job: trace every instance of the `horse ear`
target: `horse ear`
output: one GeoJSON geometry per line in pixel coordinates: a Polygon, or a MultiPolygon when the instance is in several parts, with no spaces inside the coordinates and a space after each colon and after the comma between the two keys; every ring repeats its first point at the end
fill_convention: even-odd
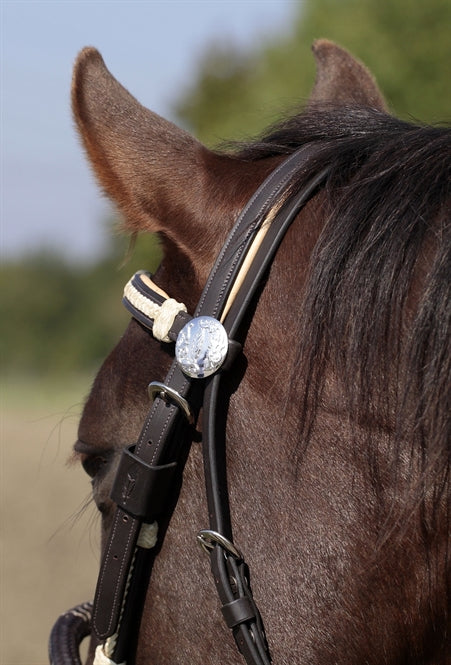
{"type": "Polygon", "coordinates": [[[201,197],[205,168],[202,161],[210,159],[210,152],[187,133],[144,107],[111,75],[98,51],[93,48],[85,48],[78,56],[74,69],[72,88],[72,108],[78,130],[94,171],[101,185],[109,196],[115,201],[125,218],[126,229],[133,230],[163,231],[179,244],[177,224],[188,210],[190,219],[196,218],[196,207],[202,204],[201,197]]]}
{"type": "Polygon", "coordinates": [[[310,99],[310,103],[329,102],[341,105],[350,104],[358,104],[381,110],[387,110],[385,101],[373,76],[365,66],[344,49],[326,39],[315,40],[312,48],[316,62],[317,72],[315,84],[310,99]]]}

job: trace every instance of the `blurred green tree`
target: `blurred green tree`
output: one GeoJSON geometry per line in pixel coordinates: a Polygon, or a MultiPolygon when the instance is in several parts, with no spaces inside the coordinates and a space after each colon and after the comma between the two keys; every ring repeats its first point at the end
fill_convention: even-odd
{"type": "Polygon", "coordinates": [[[1,264],[0,269],[0,319],[2,323],[2,333],[0,339],[0,356],[3,373],[51,375],[77,371],[90,370],[96,368],[118,340],[130,317],[121,305],[122,289],[130,275],[139,268],[154,270],[159,263],[160,253],[157,237],[153,235],[140,238],[131,257],[127,260],[127,239],[113,236],[109,250],[101,260],[92,265],[82,266],[68,264],[54,254],[42,253],[22,260],[1,264]]]}
{"type": "Polygon", "coordinates": [[[284,115],[298,109],[308,97],[314,80],[314,63],[310,48],[316,38],[325,37],[341,44],[367,65],[376,77],[391,109],[398,116],[432,123],[449,121],[451,102],[451,87],[449,83],[451,56],[449,29],[451,22],[451,3],[447,0],[429,0],[426,4],[413,0],[394,0],[388,3],[377,0],[307,0],[293,4],[293,21],[288,32],[275,37],[246,52],[237,52],[233,44],[221,44],[210,48],[201,60],[197,80],[176,105],[179,120],[209,146],[224,140],[242,139],[255,134],[284,115]]]}

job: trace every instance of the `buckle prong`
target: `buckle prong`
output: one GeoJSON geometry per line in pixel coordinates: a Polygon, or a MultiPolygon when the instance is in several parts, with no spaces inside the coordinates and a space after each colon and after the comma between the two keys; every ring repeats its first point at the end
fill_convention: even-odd
{"type": "Polygon", "coordinates": [[[148,384],[148,390],[149,396],[153,401],[157,397],[164,400],[167,403],[172,404],[180,408],[191,425],[194,425],[195,420],[193,412],[187,400],[183,397],[174,389],[160,382],[155,381],[148,384]]]}
{"type": "Polygon", "coordinates": [[[230,555],[238,560],[242,560],[243,558],[241,553],[232,542],[217,532],[212,530],[205,530],[207,529],[199,531],[197,538],[199,544],[205,552],[209,554],[213,549],[215,545],[219,545],[221,547],[230,555]]]}

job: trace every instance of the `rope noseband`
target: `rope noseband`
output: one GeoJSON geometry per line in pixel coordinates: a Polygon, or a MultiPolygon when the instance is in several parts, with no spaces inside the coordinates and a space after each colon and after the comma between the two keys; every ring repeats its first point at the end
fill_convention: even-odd
{"type": "MultiPolygon", "coordinates": [[[[92,618],[93,629],[101,644],[94,664],[125,662],[132,654],[137,637],[136,616],[140,614],[152,564],[176,501],[183,468],[192,438],[192,426],[202,405],[203,409],[202,433],[206,487],[210,525],[199,533],[198,540],[208,554],[225,621],[248,665],[269,665],[271,660],[260,615],[252,595],[249,571],[242,554],[233,541],[224,462],[224,432],[219,430],[221,383],[241,349],[239,341],[243,320],[281,241],[296,215],[327,177],[328,167],[310,177],[299,192],[290,191],[294,176],[301,171],[306,171],[314,148],[308,143],[284,161],[259,188],[245,207],[213,267],[193,318],[188,314],[185,306],[171,299],[153,284],[148,273],[138,272],[125,287],[123,302],[132,315],[162,342],[176,341],[176,357],[163,383],[152,382],[148,388],[154,401],[136,444],[123,451],[111,494],[117,506],[99,575],[92,618]]],[[[50,654],[53,665],[68,665],[54,652],[50,654]]]]}

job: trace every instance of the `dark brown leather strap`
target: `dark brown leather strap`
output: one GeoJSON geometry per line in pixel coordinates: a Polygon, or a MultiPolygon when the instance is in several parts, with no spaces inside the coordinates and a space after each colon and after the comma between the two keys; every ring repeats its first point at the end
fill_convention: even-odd
{"type": "MultiPolygon", "coordinates": [[[[142,487],[136,481],[131,487],[126,476],[115,480],[115,491],[122,495],[121,507],[117,508],[107,545],[105,550],[97,585],[93,616],[93,629],[101,641],[116,632],[129,573],[135,551],[142,519],[139,515],[132,515],[131,506],[137,494],[142,495],[142,487]]],[[[156,470],[169,464],[176,464],[181,448],[186,447],[187,439],[186,427],[176,407],[167,404],[161,399],[156,399],[146,421],[134,451],[134,455],[156,470]],[[177,425],[177,441],[175,435],[177,425]]],[[[182,395],[187,397],[190,383],[174,363],[165,382],[182,395]]],[[[150,506],[147,512],[147,520],[150,524],[159,517],[166,505],[150,506]]]]}
{"type": "MultiPolygon", "coordinates": [[[[134,558],[135,569],[143,568],[142,561],[152,559],[154,551],[148,552],[137,546],[137,540],[143,517],[147,523],[163,515],[166,520],[174,502],[166,497],[168,470],[184,464],[191,436],[188,426],[177,407],[157,398],[147,418],[135,448],[124,453],[126,460],[121,465],[114,491],[118,504],[98,579],[93,616],[95,634],[102,640],[119,631],[119,637],[114,655],[116,662],[124,660],[129,640],[125,638],[130,626],[127,607],[124,603],[126,585],[130,587],[133,596],[134,577],[128,579],[134,558]],[[130,481],[130,469],[146,477],[146,497],[135,498],[143,491],[139,483],[130,481]],[[153,487],[154,482],[166,490],[157,492],[153,487]]],[[[225,244],[212,270],[195,315],[220,316],[239,270],[256,233],[266,216],[290,184],[295,173],[306,167],[314,148],[307,144],[280,165],[257,191],[245,208],[225,244]]],[[[164,383],[191,402],[196,414],[199,407],[202,390],[206,384],[206,423],[204,428],[207,493],[213,516],[211,527],[232,540],[225,478],[217,465],[219,437],[215,428],[220,373],[206,380],[189,380],[174,361],[164,383]]],[[[255,665],[269,662],[265,644],[256,650],[255,645],[262,642],[263,629],[245,575],[245,562],[228,562],[226,557],[226,566],[238,566],[241,592],[237,595],[228,588],[230,575],[220,571],[221,588],[220,595],[226,608],[224,612],[237,640],[248,663],[255,665]]],[[[232,340],[237,333],[246,309],[286,230],[298,211],[325,177],[325,171],[313,178],[303,192],[294,199],[274,221],[252,265],[225,321],[226,329],[232,340]]],[[[221,562],[225,558],[218,547],[212,547],[212,561],[221,562]]]]}
{"type": "MultiPolygon", "coordinates": [[[[211,566],[226,621],[232,630],[238,648],[249,665],[269,665],[270,658],[262,621],[251,592],[249,571],[243,559],[238,559],[218,544],[211,550],[211,566]]],[[[228,497],[225,456],[225,429],[217,407],[224,402],[224,390],[220,388],[224,375],[220,373],[212,377],[205,390],[203,408],[203,441],[205,478],[211,530],[219,533],[233,544],[228,497]]],[[[297,195],[291,197],[275,218],[245,278],[242,286],[224,322],[229,338],[235,339],[239,334],[243,318],[284,235],[301,208],[324,181],[330,170],[326,168],[312,177],[297,195]]]]}

